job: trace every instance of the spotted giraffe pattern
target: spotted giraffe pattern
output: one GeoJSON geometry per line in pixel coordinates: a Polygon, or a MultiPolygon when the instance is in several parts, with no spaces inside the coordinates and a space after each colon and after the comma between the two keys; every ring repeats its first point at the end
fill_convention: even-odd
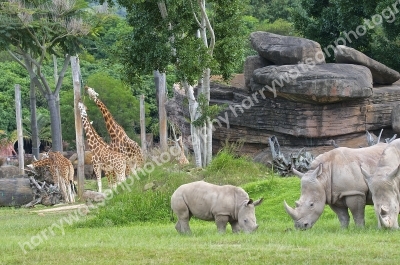
{"type": "Polygon", "coordinates": [[[111,150],[109,146],[103,141],[92,126],[88,117],[86,110],[86,108],[82,102],[79,102],[78,105],[80,112],[89,148],[92,152],[92,161],[93,169],[97,179],[98,189],[99,192],[102,192],[101,173],[102,169],[105,172],[108,179],[108,183],[110,188],[115,188],[117,184],[127,179],[125,174],[126,174],[128,158],[124,154],[111,150]]]}
{"type": "Polygon", "coordinates": [[[183,140],[182,142],[182,137],[179,137],[178,141],[181,151],[180,156],[178,162],[180,165],[184,165],[189,164],[189,162],[185,155],[184,151],[183,140]]]}
{"type": "Polygon", "coordinates": [[[105,105],[98,97],[98,93],[95,92],[93,88],[86,86],[86,89],[88,93],[90,98],[94,101],[102,113],[107,129],[111,139],[110,145],[114,151],[122,153],[126,155],[132,163],[136,163],[136,167],[142,167],[144,163],[144,157],[141,148],[138,143],[129,138],[125,131],[114,119],[112,115],[109,111],[105,105]]]}
{"type": "Polygon", "coordinates": [[[30,165],[27,166],[32,168],[43,167],[48,167],[53,179],[54,184],[57,184],[61,190],[64,199],[66,203],[75,203],[75,194],[76,192],[74,182],[74,169],[72,163],[59,152],[53,152],[51,151],[47,153],[46,158],[39,160],[35,161],[30,165]]]}

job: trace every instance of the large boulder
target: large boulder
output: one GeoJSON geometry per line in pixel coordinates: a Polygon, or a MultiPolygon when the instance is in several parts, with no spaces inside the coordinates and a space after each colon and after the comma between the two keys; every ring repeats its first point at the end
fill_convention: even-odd
{"type": "Polygon", "coordinates": [[[329,64],[311,65],[302,64],[298,65],[270,66],[254,70],[251,87],[252,91],[268,93],[274,96],[280,96],[293,101],[318,104],[332,103],[370,97],[372,94],[372,78],[370,70],[366,67],[358,65],[342,64],[329,64]]]}
{"type": "Polygon", "coordinates": [[[19,206],[24,205],[28,203],[34,199],[33,189],[31,189],[30,180],[27,178],[23,178],[19,177],[17,178],[4,178],[0,179],[0,206],[19,206]]]}
{"type": "Polygon", "coordinates": [[[369,68],[372,74],[374,84],[391,84],[395,82],[400,79],[400,73],[375,60],[356,50],[352,48],[342,45],[338,45],[335,50],[335,59],[337,63],[357,64],[365,66],[369,68]]]}
{"type": "Polygon", "coordinates": [[[12,178],[20,174],[19,172],[19,168],[15,166],[10,165],[0,166],[0,178],[12,178]]]}
{"type": "Polygon", "coordinates": [[[285,36],[280,35],[267,32],[258,31],[250,33],[250,41],[253,48],[257,51],[259,55],[267,60],[272,62],[277,65],[283,65],[303,63],[309,63],[313,62],[317,64],[325,63],[325,58],[321,48],[320,44],[314,41],[299,37],[285,36]]]}
{"type": "Polygon", "coordinates": [[[255,56],[248,56],[245,61],[244,64],[244,71],[245,87],[250,89],[250,83],[254,70],[265,67],[266,66],[273,65],[273,63],[258,55],[253,55],[255,56]]]}
{"type": "Polygon", "coordinates": [[[392,128],[395,133],[400,134],[400,104],[395,104],[392,110],[391,117],[392,124],[392,128]]]}

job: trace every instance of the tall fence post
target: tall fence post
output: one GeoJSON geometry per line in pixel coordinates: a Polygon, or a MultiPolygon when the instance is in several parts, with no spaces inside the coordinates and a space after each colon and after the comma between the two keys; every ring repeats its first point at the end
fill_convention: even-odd
{"type": "Polygon", "coordinates": [[[79,58],[75,56],[71,56],[71,62],[72,74],[74,93],[74,112],[75,118],[76,140],[76,146],[78,161],[77,169],[78,189],[78,195],[81,200],[84,189],[84,147],[83,128],[80,114],[80,110],[78,108],[78,104],[81,99],[81,86],[80,73],[79,58]]]}
{"type": "Polygon", "coordinates": [[[141,137],[141,146],[143,154],[147,155],[147,145],[146,134],[145,115],[145,110],[144,95],[141,95],[140,98],[140,119],[141,137]]]}

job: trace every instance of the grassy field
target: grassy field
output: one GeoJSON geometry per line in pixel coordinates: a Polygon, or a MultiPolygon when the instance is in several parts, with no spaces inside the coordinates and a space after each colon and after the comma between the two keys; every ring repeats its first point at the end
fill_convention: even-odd
{"type": "MultiPolygon", "coordinates": [[[[283,199],[293,206],[300,193],[300,180],[294,177],[280,178],[261,166],[253,164],[245,159],[237,159],[223,152],[215,159],[210,167],[203,171],[199,171],[168,165],[156,168],[151,174],[143,175],[132,187],[131,192],[119,192],[106,202],[105,206],[94,209],[53,213],[38,213],[34,211],[47,208],[42,206],[32,209],[0,208],[0,264],[241,264],[394,264],[400,262],[399,239],[399,231],[378,230],[376,220],[371,206],[367,206],[366,221],[366,228],[355,228],[351,221],[349,229],[341,229],[337,218],[328,207],[312,229],[305,231],[294,230],[291,218],[284,212],[283,199]],[[198,179],[204,179],[210,182],[221,184],[230,183],[241,186],[254,198],[265,197],[264,203],[257,208],[256,212],[259,230],[252,234],[232,234],[229,226],[226,234],[217,234],[215,223],[196,220],[191,220],[192,235],[180,235],[175,231],[169,208],[169,198],[174,189],[182,183],[198,179]],[[143,187],[150,182],[155,185],[151,191],[143,191],[143,187]]],[[[90,182],[89,187],[95,184],[90,182]]]]}

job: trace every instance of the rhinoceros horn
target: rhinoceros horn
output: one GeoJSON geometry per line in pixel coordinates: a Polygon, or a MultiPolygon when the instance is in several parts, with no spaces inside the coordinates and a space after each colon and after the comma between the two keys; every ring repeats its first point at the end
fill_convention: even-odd
{"type": "Polygon", "coordinates": [[[286,212],[290,215],[293,220],[297,220],[298,218],[297,219],[297,214],[296,210],[290,207],[286,202],[287,201],[284,201],[284,205],[286,212]]]}
{"type": "Polygon", "coordinates": [[[383,206],[382,205],[380,211],[379,216],[380,223],[384,226],[382,227],[390,227],[390,223],[382,217],[388,214],[389,210],[387,207],[383,206]]]}

